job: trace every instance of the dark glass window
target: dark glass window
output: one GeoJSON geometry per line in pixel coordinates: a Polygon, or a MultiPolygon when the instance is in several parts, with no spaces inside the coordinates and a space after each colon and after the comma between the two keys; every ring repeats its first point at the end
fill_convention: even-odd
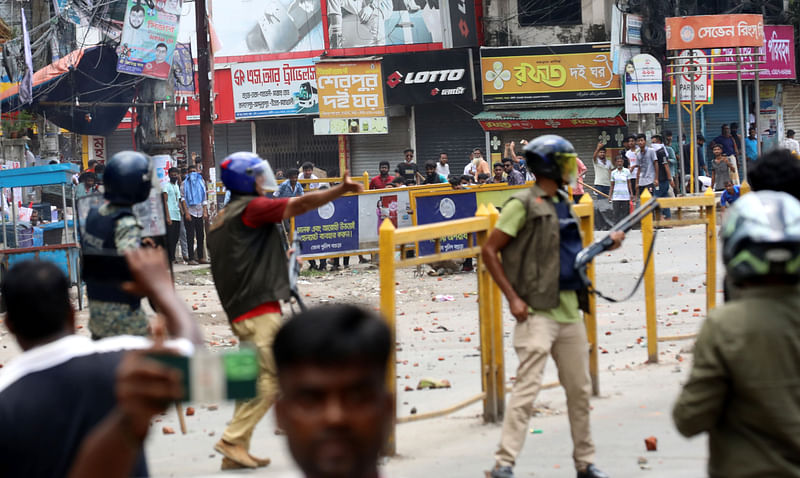
{"type": "Polygon", "coordinates": [[[519,23],[523,26],[546,25],[572,25],[581,23],[581,0],[517,0],[519,23]]]}

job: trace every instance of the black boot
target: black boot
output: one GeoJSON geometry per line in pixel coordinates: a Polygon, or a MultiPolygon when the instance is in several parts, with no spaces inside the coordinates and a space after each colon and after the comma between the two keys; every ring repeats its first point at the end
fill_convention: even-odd
{"type": "Polygon", "coordinates": [[[579,471],[577,474],[577,478],[608,478],[610,476],[600,470],[593,464],[589,464],[584,471],[579,471]]]}

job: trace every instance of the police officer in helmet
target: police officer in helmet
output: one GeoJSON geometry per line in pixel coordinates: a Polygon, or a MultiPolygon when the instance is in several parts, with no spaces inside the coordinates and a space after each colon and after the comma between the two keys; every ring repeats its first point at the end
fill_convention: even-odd
{"type": "Polygon", "coordinates": [[[297,197],[272,199],[266,195],[277,190],[278,186],[269,164],[254,153],[242,152],[230,155],[221,164],[221,179],[231,194],[230,202],[218,215],[210,229],[207,242],[211,258],[211,270],[220,300],[231,324],[232,331],[243,342],[250,342],[258,349],[260,370],[258,382],[258,397],[244,402],[237,403],[233,417],[215,448],[223,456],[222,469],[253,468],[267,465],[270,460],[256,457],[249,453],[251,436],[255,427],[273,403],[278,390],[276,371],[271,347],[274,337],[281,325],[281,301],[290,299],[289,271],[278,225],[284,220],[317,208],[347,193],[362,191],[362,185],[353,182],[346,173],[342,183],[332,188],[313,192],[297,197]]]}
{"type": "MultiPolygon", "coordinates": [[[[120,256],[127,250],[139,248],[142,244],[142,226],[134,216],[132,206],[147,199],[151,190],[152,164],[148,156],[138,152],[124,151],[114,155],[107,163],[104,178],[106,203],[99,207],[92,208],[88,214],[82,239],[82,247],[85,260],[93,256],[107,257],[120,256]]],[[[100,275],[97,267],[86,268],[85,278],[90,310],[89,329],[94,339],[120,335],[148,335],[148,321],[141,307],[141,297],[124,292],[119,284],[100,275]]]]}
{"type": "MultiPolygon", "coordinates": [[[[528,167],[536,177],[536,183],[530,188],[515,194],[504,205],[496,227],[482,250],[487,267],[508,300],[511,312],[517,321],[514,334],[514,345],[520,361],[512,394],[506,409],[500,444],[495,456],[495,466],[490,474],[494,478],[513,478],[515,461],[522,448],[548,356],[551,351],[567,396],[568,412],[574,447],[573,457],[578,478],[604,478],[608,476],[595,466],[595,448],[591,435],[589,419],[591,386],[588,364],[589,345],[581,311],[586,310],[587,294],[573,265],[577,254],[583,247],[579,223],[565,187],[577,180],[577,156],[573,147],[567,140],[555,135],[545,135],[531,141],[525,149],[528,167]]],[[[623,232],[612,233],[616,249],[624,238],[623,232]]]]}

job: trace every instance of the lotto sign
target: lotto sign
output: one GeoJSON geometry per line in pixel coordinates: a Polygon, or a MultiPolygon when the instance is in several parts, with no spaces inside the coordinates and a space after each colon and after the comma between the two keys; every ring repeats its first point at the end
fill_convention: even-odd
{"type": "Polygon", "coordinates": [[[680,98],[681,103],[687,103],[691,102],[692,78],[694,79],[694,99],[696,104],[713,104],[713,76],[709,72],[710,61],[707,56],[707,53],[702,50],[682,50],[677,53],[681,59],[677,60],[678,65],[678,71],[682,74],[675,76],[671,76],[671,103],[675,104],[678,89],[680,89],[680,98]],[[680,80],[675,79],[680,75],[680,80]],[[680,83],[680,88],[678,88],[679,81],[680,83]]]}
{"type": "Polygon", "coordinates": [[[384,102],[381,66],[379,62],[326,62],[316,64],[316,69],[319,98],[319,112],[321,118],[343,118],[384,116],[384,102]]]}
{"type": "Polygon", "coordinates": [[[652,56],[647,54],[640,54],[633,57],[626,69],[625,77],[626,81],[625,85],[626,113],[643,114],[653,113],[658,114],[663,112],[662,85],[662,71],[660,63],[652,56]]]}

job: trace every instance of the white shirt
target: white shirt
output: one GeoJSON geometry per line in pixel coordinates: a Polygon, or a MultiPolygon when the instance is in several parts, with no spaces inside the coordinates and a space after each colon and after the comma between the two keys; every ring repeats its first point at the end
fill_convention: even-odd
{"type": "Polygon", "coordinates": [[[594,184],[601,186],[610,186],[610,171],[613,167],[610,160],[606,159],[602,159],[596,158],[594,162],[595,168],[595,177],[594,184]]]}
{"type": "Polygon", "coordinates": [[[784,148],[796,153],[800,153],[800,144],[797,140],[788,138],[786,138],[782,141],[781,146],[784,148]]]}
{"type": "Polygon", "coordinates": [[[448,178],[450,174],[449,164],[442,164],[441,162],[437,162],[436,165],[436,172],[441,175],[445,176],[445,178],[448,178]]]}
{"type": "MultiPolygon", "coordinates": [[[[302,173],[301,173],[298,178],[299,179],[307,180],[312,179],[319,179],[317,176],[312,173],[309,177],[307,177],[302,173]]],[[[307,186],[310,190],[317,189],[320,187],[320,183],[311,183],[307,186]]]]}
{"type": "Polygon", "coordinates": [[[617,169],[615,168],[610,175],[614,185],[614,189],[612,193],[612,199],[615,201],[628,201],[631,199],[628,187],[628,181],[631,176],[630,172],[627,168],[617,169]]]}
{"type": "Polygon", "coordinates": [[[630,168],[631,172],[632,171],[637,167],[638,163],[638,158],[636,150],[628,150],[624,153],[629,162],[630,168]]]}

